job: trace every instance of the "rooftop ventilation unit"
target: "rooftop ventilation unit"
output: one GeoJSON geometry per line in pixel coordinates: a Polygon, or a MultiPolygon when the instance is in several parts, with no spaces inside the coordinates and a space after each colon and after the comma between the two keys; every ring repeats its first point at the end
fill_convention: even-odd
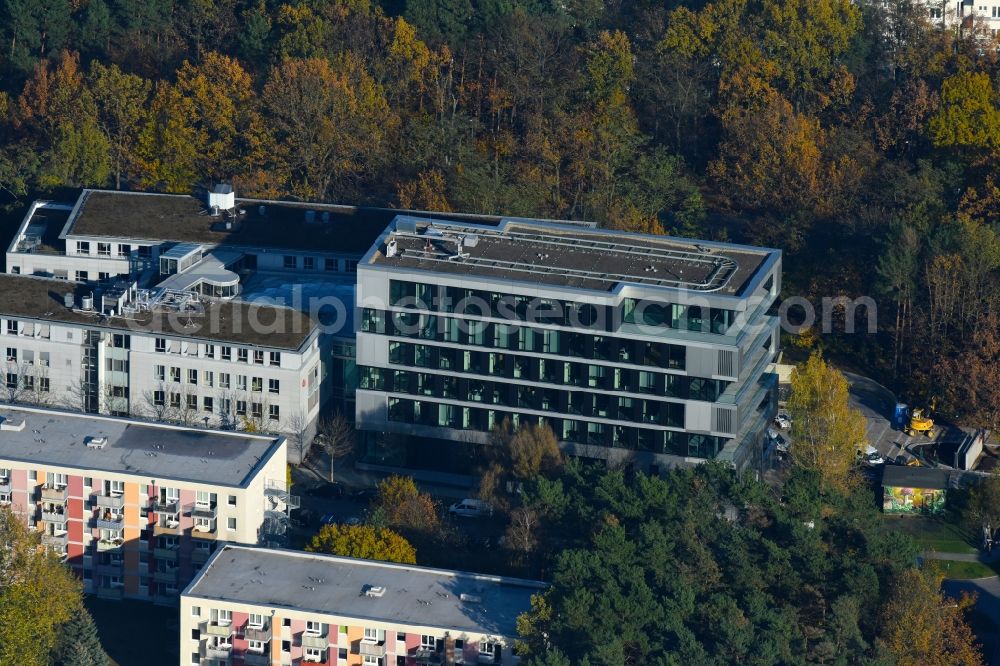
{"type": "Polygon", "coordinates": [[[389,258],[396,256],[397,252],[397,240],[393,239],[389,240],[386,246],[386,257],[389,258]]]}
{"type": "Polygon", "coordinates": [[[383,586],[365,585],[363,589],[363,593],[365,597],[372,598],[380,598],[384,596],[387,589],[383,586]]]}
{"type": "Polygon", "coordinates": [[[108,438],[105,436],[92,436],[85,438],[85,443],[88,448],[97,449],[102,449],[106,447],[108,443],[108,438]]]}
{"type": "Polygon", "coordinates": [[[20,432],[24,430],[26,423],[24,417],[6,416],[0,416],[0,431],[13,431],[20,432]]]}
{"type": "Polygon", "coordinates": [[[209,208],[214,211],[219,210],[227,211],[235,208],[235,194],[231,185],[223,183],[218,184],[208,193],[207,202],[209,208]]]}

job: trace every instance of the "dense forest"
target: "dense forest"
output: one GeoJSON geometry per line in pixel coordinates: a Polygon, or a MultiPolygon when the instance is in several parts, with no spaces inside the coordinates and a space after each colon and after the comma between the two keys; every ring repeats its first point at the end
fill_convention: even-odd
{"type": "Polygon", "coordinates": [[[878,335],[794,336],[790,348],[822,345],[830,357],[874,375],[915,402],[937,397],[940,410],[974,424],[1000,424],[1000,296],[999,186],[992,175],[1000,159],[1000,67],[995,40],[976,24],[948,30],[929,24],[926,5],[908,0],[636,0],[383,0],[1,0],[0,5],[0,188],[13,206],[57,188],[89,186],[186,192],[217,179],[230,180],[241,195],[595,220],[612,228],[740,240],[785,250],[785,294],[809,298],[873,296],[878,302],[878,335]]]}

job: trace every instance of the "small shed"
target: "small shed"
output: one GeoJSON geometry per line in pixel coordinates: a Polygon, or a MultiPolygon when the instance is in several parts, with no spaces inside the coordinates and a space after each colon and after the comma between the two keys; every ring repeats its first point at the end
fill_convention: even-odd
{"type": "Polygon", "coordinates": [[[947,492],[951,488],[956,486],[957,479],[952,479],[954,470],[905,466],[885,465],[883,469],[882,485],[883,489],[883,512],[889,514],[937,514],[944,511],[947,492]]]}

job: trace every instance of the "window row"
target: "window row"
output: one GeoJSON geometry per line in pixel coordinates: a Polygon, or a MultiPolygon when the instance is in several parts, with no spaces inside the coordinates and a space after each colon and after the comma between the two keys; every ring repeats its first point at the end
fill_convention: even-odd
{"type": "Polygon", "coordinates": [[[15,401],[19,398],[21,393],[49,393],[51,390],[50,377],[37,377],[33,375],[17,372],[6,372],[5,385],[8,392],[8,397],[15,401]]]}
{"type": "Polygon", "coordinates": [[[266,410],[268,419],[272,421],[280,421],[280,406],[272,404],[266,405],[262,403],[240,399],[220,398],[190,394],[185,395],[161,390],[154,390],[152,397],[153,406],[157,408],[166,408],[190,412],[199,411],[209,414],[248,416],[259,419],[263,418],[266,410]]]}
{"type": "Polygon", "coordinates": [[[364,368],[362,374],[362,388],[487,404],[651,424],[669,427],[683,428],[685,423],[685,409],[682,403],[618,396],[601,393],[540,388],[518,384],[478,380],[431,374],[373,368],[364,368]]]}
{"type": "Polygon", "coordinates": [[[50,352],[44,351],[38,352],[31,350],[24,350],[19,353],[18,348],[6,347],[6,362],[15,364],[19,363],[30,366],[35,365],[42,367],[46,367],[50,366],[50,352]]]}
{"type": "MultiPolygon", "coordinates": [[[[92,246],[96,251],[96,256],[110,257],[115,256],[125,258],[130,256],[132,249],[132,245],[130,244],[104,242],[76,241],[76,253],[82,255],[91,255],[92,246]]],[[[141,256],[152,256],[148,246],[139,246],[138,250],[141,256]]]]}
{"type": "Polygon", "coordinates": [[[683,370],[686,364],[686,346],[645,341],[548,329],[537,329],[525,326],[464,320],[457,318],[407,312],[387,312],[365,308],[362,314],[362,331],[371,333],[516,351],[522,351],[683,370]]]}
{"type": "MultiPolygon", "coordinates": [[[[202,386],[255,392],[259,393],[264,391],[264,379],[260,377],[253,377],[237,374],[235,385],[232,381],[232,374],[210,371],[202,371],[192,368],[183,373],[181,368],[173,366],[154,365],[154,377],[156,381],[178,383],[184,381],[191,385],[198,385],[200,376],[202,386]]],[[[274,394],[280,394],[280,379],[267,379],[267,393],[274,394]]]]}
{"type": "Polygon", "coordinates": [[[660,396],[715,402],[728,387],[730,382],[664,373],[495,352],[483,352],[394,341],[389,344],[389,363],[397,365],[524,380],[566,386],[575,386],[635,393],[647,393],[660,396]]]}
{"type": "Polygon", "coordinates": [[[222,345],[189,343],[185,341],[155,338],[155,352],[163,353],[182,354],[187,348],[187,354],[192,356],[199,355],[204,358],[228,361],[234,360],[234,348],[235,350],[235,361],[242,363],[251,363],[259,365],[281,366],[281,352],[266,352],[262,350],[222,345]],[[191,346],[196,347],[192,351],[191,346]]]}
{"type": "Polygon", "coordinates": [[[648,299],[627,299],[621,307],[582,302],[575,302],[480,290],[395,280],[390,280],[389,302],[391,306],[503,319],[533,323],[611,331],[616,331],[624,323],[709,333],[725,334],[736,319],[736,311],[704,305],[684,304],[648,299]]]}
{"type": "Polygon", "coordinates": [[[692,433],[644,428],[636,426],[611,425],[566,418],[552,418],[494,409],[466,407],[402,398],[389,398],[389,421],[462,430],[489,431],[509,418],[512,427],[517,428],[524,424],[548,423],[561,441],[607,447],[611,447],[701,458],[714,458],[726,443],[724,438],[692,433]]]}
{"type": "MultiPolygon", "coordinates": [[[[303,270],[307,271],[322,270],[326,272],[340,272],[339,262],[338,258],[290,255],[283,255],[283,268],[287,270],[303,270]]],[[[344,260],[344,272],[351,273],[356,273],[357,269],[357,260],[344,260]]]]}
{"type": "Polygon", "coordinates": [[[51,335],[51,329],[49,324],[37,324],[33,322],[24,322],[14,319],[5,319],[1,331],[7,335],[41,338],[42,339],[50,339],[51,335]]]}

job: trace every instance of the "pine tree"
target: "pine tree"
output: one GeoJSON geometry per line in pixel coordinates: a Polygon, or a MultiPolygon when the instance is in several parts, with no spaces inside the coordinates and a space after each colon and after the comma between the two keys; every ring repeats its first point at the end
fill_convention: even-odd
{"type": "Polygon", "coordinates": [[[110,662],[108,657],[101,645],[96,626],[87,609],[81,605],[78,610],[62,628],[60,641],[56,648],[55,663],[61,666],[108,666],[110,662]]]}

